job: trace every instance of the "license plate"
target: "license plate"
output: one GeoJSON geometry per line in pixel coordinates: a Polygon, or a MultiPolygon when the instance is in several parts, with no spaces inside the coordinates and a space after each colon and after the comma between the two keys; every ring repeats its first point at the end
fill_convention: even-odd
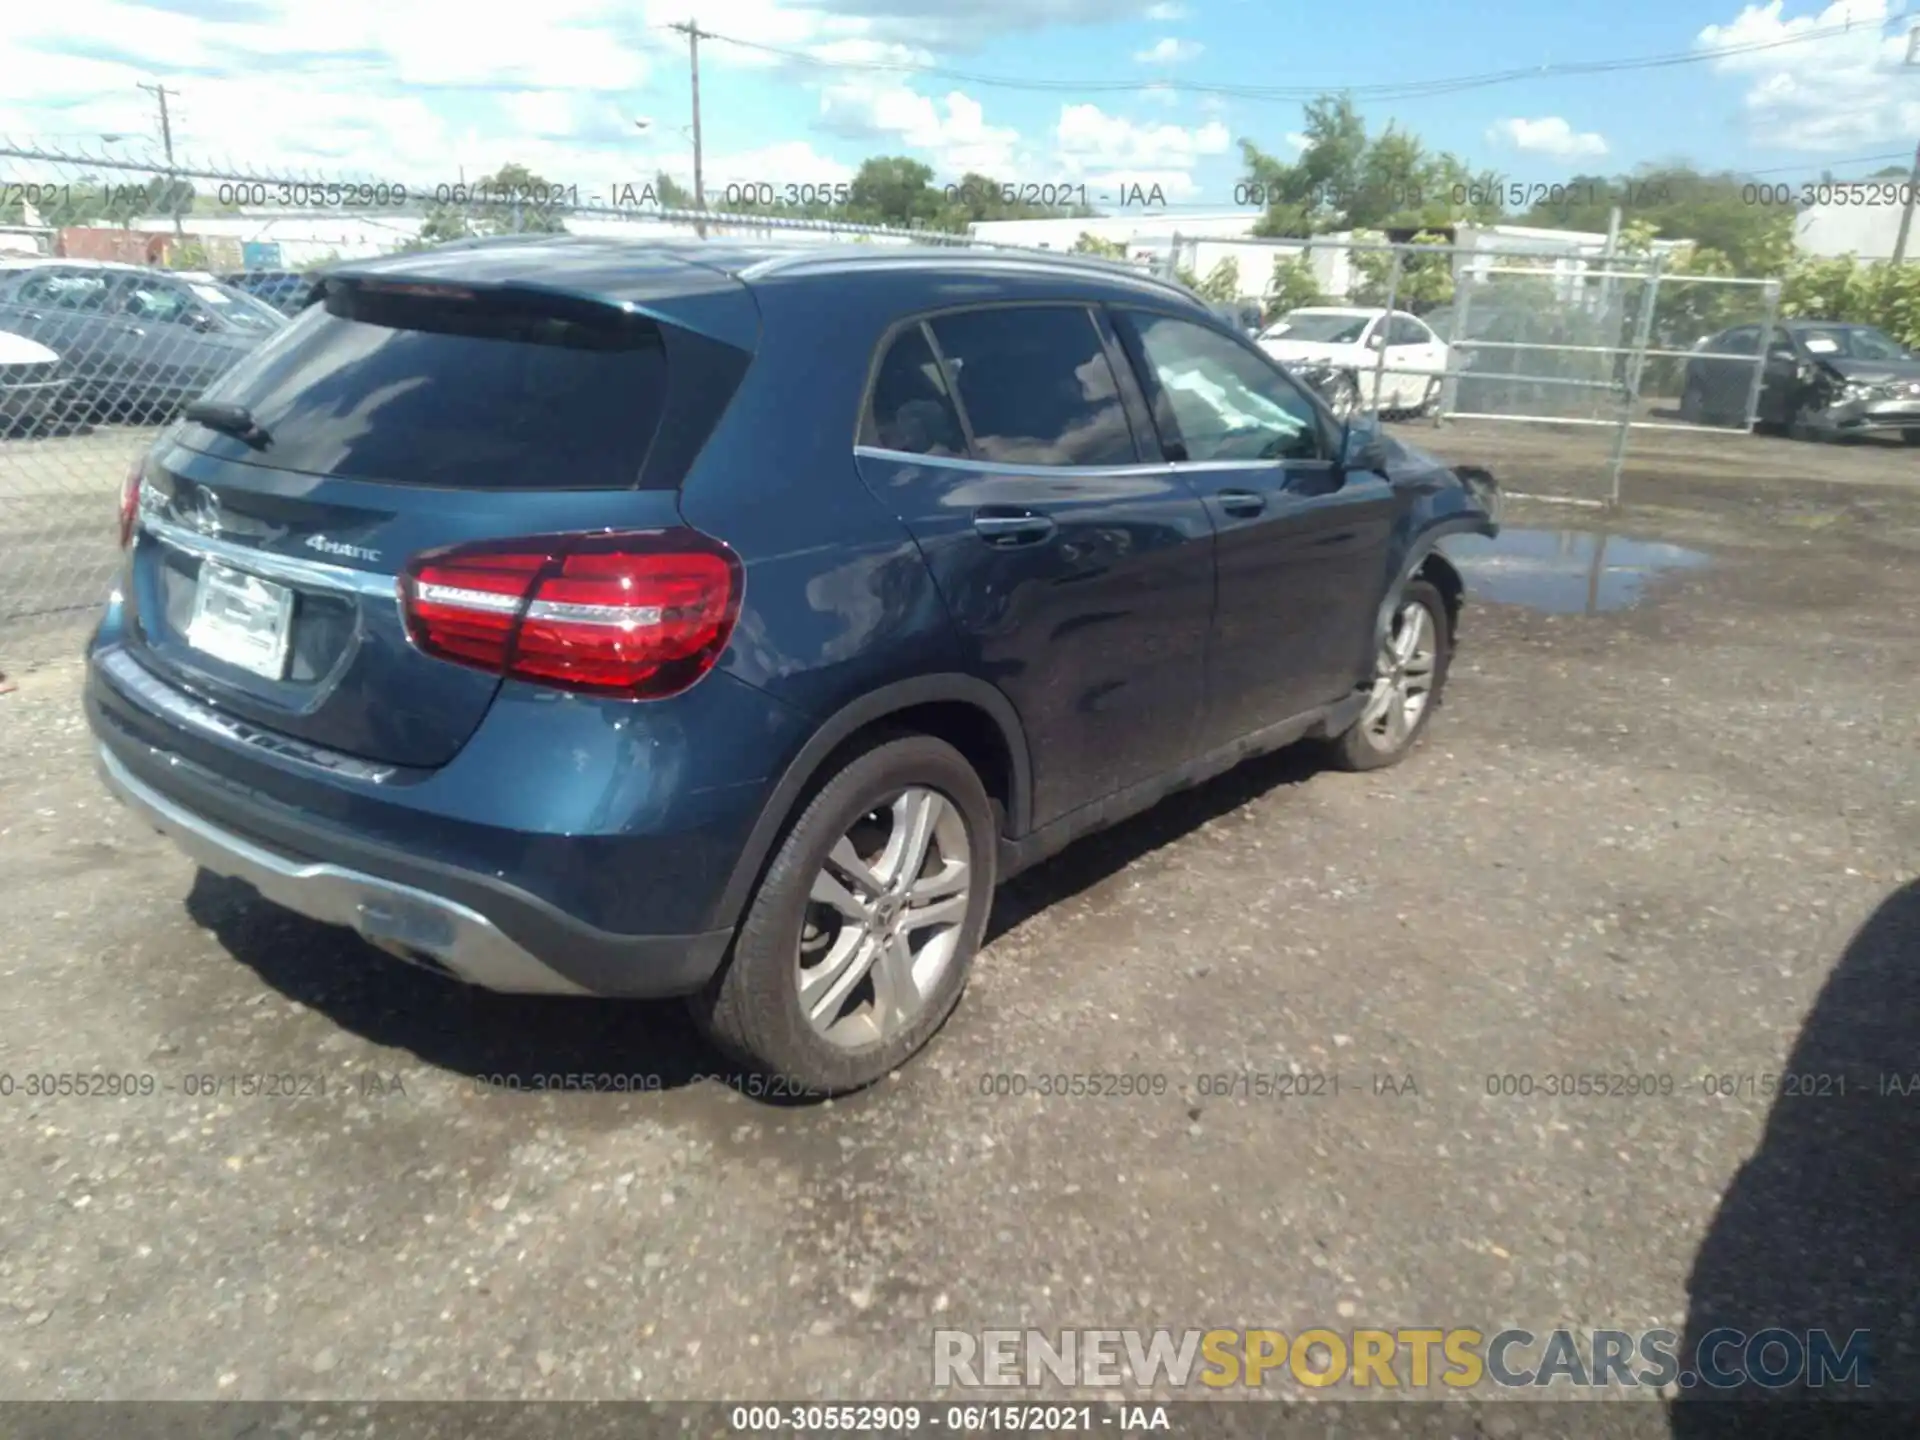
{"type": "Polygon", "coordinates": [[[282,677],[286,668],[294,595],[287,587],[205,560],[199,571],[192,618],[185,638],[196,649],[248,671],[274,680],[282,677]]]}

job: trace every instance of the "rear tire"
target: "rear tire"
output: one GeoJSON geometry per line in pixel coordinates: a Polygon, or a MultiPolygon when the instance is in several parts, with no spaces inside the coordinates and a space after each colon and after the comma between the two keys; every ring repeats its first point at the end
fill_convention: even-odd
{"type": "Polygon", "coordinates": [[[789,827],[747,908],[722,972],[689,1004],[698,1023],[718,1047],[754,1072],[778,1080],[785,1095],[824,1097],[856,1090],[878,1080],[922,1048],[956,1006],[987,924],[996,877],[997,845],[993,806],[977,773],[959,752],[939,738],[914,734],[882,740],[846,760],[789,827]],[[937,909],[949,918],[913,922],[937,909]]]}
{"type": "Polygon", "coordinates": [[[1450,662],[1452,635],[1448,608],[1438,589],[1425,580],[1409,581],[1396,603],[1394,619],[1378,656],[1367,707],[1349,728],[1330,742],[1331,760],[1337,767],[1352,771],[1374,770],[1395,764],[1406,757],[1422,737],[1439,702],[1450,662]]]}

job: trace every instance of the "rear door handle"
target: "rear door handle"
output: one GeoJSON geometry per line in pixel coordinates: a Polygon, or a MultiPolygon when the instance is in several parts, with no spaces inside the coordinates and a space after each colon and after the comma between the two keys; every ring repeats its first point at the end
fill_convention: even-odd
{"type": "Polygon", "coordinates": [[[1055,522],[1045,515],[1027,511],[980,510],[975,513],[973,522],[976,532],[990,544],[1002,547],[1037,544],[1050,538],[1058,531],[1055,522]]]}
{"type": "Polygon", "coordinates": [[[1217,496],[1225,513],[1238,518],[1247,518],[1260,515],[1266,509],[1266,498],[1259,493],[1245,490],[1229,489],[1217,492],[1217,496]]]}

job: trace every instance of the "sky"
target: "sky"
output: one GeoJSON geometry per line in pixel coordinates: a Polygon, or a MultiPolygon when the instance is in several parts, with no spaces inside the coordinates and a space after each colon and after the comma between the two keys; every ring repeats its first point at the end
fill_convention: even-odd
{"type": "MultiPolygon", "coordinates": [[[[785,187],[847,180],[870,154],[913,155],[947,182],[974,170],[1014,184],[1082,187],[1101,209],[1152,190],[1183,210],[1232,209],[1243,138],[1284,159],[1297,153],[1304,97],[1349,87],[1373,131],[1392,123],[1521,185],[1680,159],[1784,181],[1866,173],[1906,158],[1920,135],[1920,62],[1908,66],[1906,0],[1741,5],[1727,0],[1372,0],[1364,6],[1261,0],[551,0],[510,6],[471,0],[65,0],[14,6],[0,34],[0,134],[9,144],[135,157],[158,150],[154,82],[169,87],[175,143],[183,164],[415,185],[485,174],[513,160],[592,199],[661,171],[691,179],[689,45],[670,25],[690,20],[714,35],[699,45],[705,177],[710,196],[730,185],[785,187]]],[[[0,158],[0,182],[60,179],[45,165],[0,158]]]]}

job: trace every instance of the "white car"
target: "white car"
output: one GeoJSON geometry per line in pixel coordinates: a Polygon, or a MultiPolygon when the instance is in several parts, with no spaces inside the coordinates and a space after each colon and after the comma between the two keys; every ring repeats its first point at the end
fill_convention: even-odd
{"type": "Polygon", "coordinates": [[[23,336],[0,329],[0,431],[18,427],[29,427],[53,409],[67,386],[60,356],[49,348],[23,336]]]}
{"type": "Polygon", "coordinates": [[[1449,348],[1427,325],[1408,313],[1377,308],[1313,308],[1293,309],[1259,334],[1257,343],[1270,357],[1306,374],[1337,414],[1343,417],[1362,404],[1383,411],[1425,412],[1438,396],[1441,378],[1448,368],[1449,348]],[[1375,370],[1381,370],[1377,404],[1375,408],[1375,370]]]}

